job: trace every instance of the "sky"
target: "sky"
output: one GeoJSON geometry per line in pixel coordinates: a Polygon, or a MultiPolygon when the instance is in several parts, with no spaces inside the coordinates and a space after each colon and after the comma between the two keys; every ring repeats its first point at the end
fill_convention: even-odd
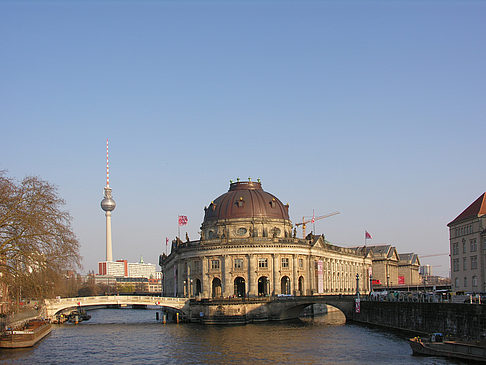
{"type": "Polygon", "coordinates": [[[364,244],[365,229],[374,237],[367,244],[392,244],[401,253],[413,252],[426,256],[420,262],[431,265],[433,274],[449,275],[449,237],[446,225],[486,190],[484,155],[486,127],[486,2],[476,1],[0,1],[0,106],[1,140],[0,169],[17,180],[33,174],[57,186],[73,219],[72,227],[79,240],[84,272],[97,269],[97,262],[105,259],[105,216],[100,207],[106,179],[106,138],[110,140],[110,183],[117,206],[112,214],[113,258],[158,263],[158,255],[166,250],[165,239],[177,236],[177,218],[179,214],[189,217],[182,234],[196,240],[204,215],[204,207],[228,190],[230,179],[261,179],[263,188],[290,205],[290,219],[295,223],[304,217],[337,211],[341,214],[316,222],[316,232],[335,244],[348,247],[364,244]]]}

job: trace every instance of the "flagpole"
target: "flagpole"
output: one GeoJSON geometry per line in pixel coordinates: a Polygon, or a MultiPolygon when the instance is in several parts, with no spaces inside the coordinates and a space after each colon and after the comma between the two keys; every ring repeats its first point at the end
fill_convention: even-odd
{"type": "Polygon", "coordinates": [[[178,215],[178,237],[180,240],[180,224],[179,219],[180,215],[178,215]]]}

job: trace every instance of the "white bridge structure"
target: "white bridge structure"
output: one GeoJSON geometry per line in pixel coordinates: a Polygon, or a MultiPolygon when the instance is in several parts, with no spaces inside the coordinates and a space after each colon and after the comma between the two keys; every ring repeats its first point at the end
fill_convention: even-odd
{"type": "Polygon", "coordinates": [[[109,295],[105,296],[78,297],[72,298],[46,299],[45,304],[46,314],[47,318],[53,319],[57,313],[70,308],[94,306],[101,306],[118,305],[122,306],[137,305],[144,305],[171,308],[180,311],[185,312],[184,307],[188,304],[189,300],[186,298],[162,297],[142,296],[130,296],[109,295]]]}

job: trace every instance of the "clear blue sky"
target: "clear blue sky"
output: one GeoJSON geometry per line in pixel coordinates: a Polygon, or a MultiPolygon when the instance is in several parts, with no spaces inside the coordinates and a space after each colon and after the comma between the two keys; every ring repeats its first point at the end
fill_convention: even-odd
{"type": "MultiPolygon", "coordinates": [[[[100,207],[105,181],[105,140],[110,137],[110,182],[117,205],[112,217],[114,257],[155,263],[165,246],[165,238],[177,235],[177,214],[189,216],[188,235],[195,239],[203,218],[203,207],[228,189],[230,179],[262,178],[263,188],[290,205],[291,219],[295,222],[315,211],[318,216],[338,209],[341,214],[319,222],[316,229],[332,242],[345,246],[363,244],[365,229],[374,236],[370,244],[393,244],[403,253],[435,254],[449,252],[447,224],[486,190],[484,154],[486,125],[486,2],[480,1],[246,1],[104,1],[4,1],[0,3],[0,113],[2,145],[0,168],[16,179],[35,174],[57,185],[73,218],[73,228],[80,241],[85,272],[94,269],[105,254],[105,216],[100,207]]],[[[423,259],[437,274],[448,275],[449,265],[447,255],[423,259]]]]}

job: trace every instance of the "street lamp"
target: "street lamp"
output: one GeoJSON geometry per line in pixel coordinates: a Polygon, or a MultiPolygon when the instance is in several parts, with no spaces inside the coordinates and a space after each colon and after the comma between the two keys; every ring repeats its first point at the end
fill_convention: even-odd
{"type": "Polygon", "coordinates": [[[387,278],[387,290],[389,287],[389,281],[390,277],[388,273],[387,278]]]}
{"type": "Polygon", "coordinates": [[[359,298],[359,273],[357,273],[356,276],[356,293],[358,300],[359,298]]]}

